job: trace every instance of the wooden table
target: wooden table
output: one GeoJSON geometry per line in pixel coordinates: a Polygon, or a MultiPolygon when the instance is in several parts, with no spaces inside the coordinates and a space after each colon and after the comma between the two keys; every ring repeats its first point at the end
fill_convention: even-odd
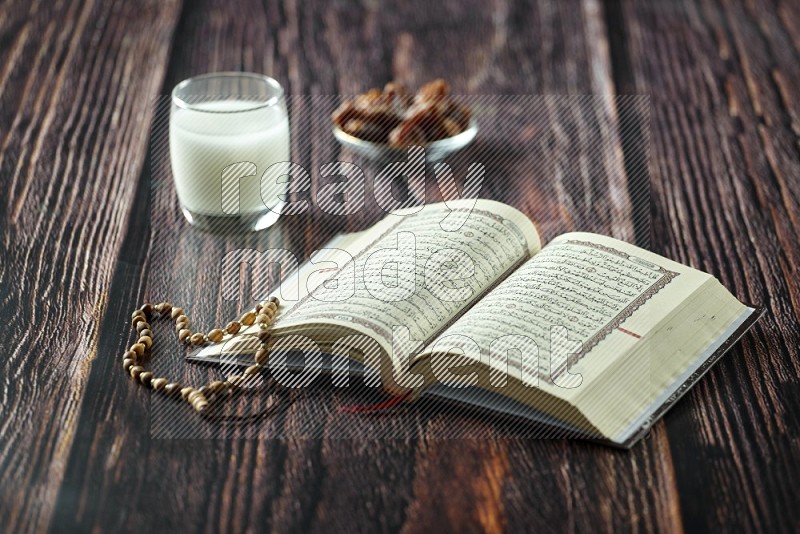
{"type": "MultiPolygon", "coordinates": [[[[59,2],[10,0],[0,7],[0,156],[2,247],[0,303],[5,351],[0,362],[0,522],[6,531],[316,530],[656,530],[744,529],[796,531],[800,524],[799,364],[800,260],[800,4],[786,0],[622,2],[595,0],[519,2],[411,2],[392,7],[376,2],[180,1],[176,0],[59,2]],[[669,257],[713,273],[742,300],[767,305],[768,315],[631,452],[573,441],[517,439],[440,439],[436,429],[453,422],[430,418],[416,439],[157,439],[151,424],[151,394],[124,377],[118,359],[130,339],[129,314],[134,303],[165,297],[175,259],[198,257],[205,241],[181,242],[184,225],[174,205],[153,211],[154,177],[161,158],[148,144],[160,134],[152,110],[153,98],[192,74],[227,70],[266,72],[281,80],[291,95],[352,94],[394,78],[416,85],[438,75],[449,78],[457,91],[470,94],[592,94],[608,104],[611,131],[617,133],[595,179],[631,199],[649,191],[650,226],[636,228],[636,208],[626,207],[629,225],[610,229],[669,257]],[[631,121],[616,94],[650,94],[648,121],[631,121]]],[[[543,197],[557,182],[511,174],[490,181],[484,195],[506,201],[543,221],[546,235],[582,226],[573,216],[580,190],[543,197]]],[[[334,223],[312,213],[292,223],[295,251],[308,254],[336,231],[363,227],[375,213],[334,223]]],[[[225,318],[214,287],[201,281],[168,297],[187,304],[198,322],[210,324],[225,318]]],[[[340,417],[301,400],[279,420],[284,427],[315,419],[325,428],[342,424],[340,417]]],[[[209,371],[190,368],[186,376],[204,377],[209,371]]]]}

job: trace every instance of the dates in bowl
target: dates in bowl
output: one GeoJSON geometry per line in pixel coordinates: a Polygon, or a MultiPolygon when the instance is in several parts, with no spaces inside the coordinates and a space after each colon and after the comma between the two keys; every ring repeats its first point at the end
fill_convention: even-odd
{"type": "Polygon", "coordinates": [[[456,101],[450,96],[448,84],[444,80],[438,79],[426,84],[415,94],[401,84],[394,82],[387,83],[383,90],[373,89],[344,102],[332,115],[335,136],[342,144],[355,152],[373,159],[390,159],[402,156],[409,145],[425,147],[428,161],[437,161],[469,144],[477,134],[477,125],[468,107],[456,101]]]}

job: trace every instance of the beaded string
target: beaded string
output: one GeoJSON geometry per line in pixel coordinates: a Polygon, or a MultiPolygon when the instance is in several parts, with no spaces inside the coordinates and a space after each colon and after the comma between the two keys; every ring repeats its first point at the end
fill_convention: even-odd
{"type": "Polygon", "coordinates": [[[154,305],[146,303],[132,313],[132,326],[138,332],[139,338],[123,355],[123,369],[135,380],[157,392],[172,396],[179,396],[188,403],[199,413],[205,413],[219,393],[239,388],[255,375],[261,371],[267,363],[269,355],[268,343],[271,336],[270,328],[278,312],[279,300],[276,296],[255,306],[255,311],[245,312],[238,321],[229,322],[224,329],[214,328],[206,334],[201,332],[192,332],[190,328],[190,320],[182,308],[174,307],[170,302],[164,302],[154,305]],[[233,336],[237,334],[243,326],[258,325],[259,349],[255,352],[254,364],[246,368],[243,374],[229,377],[225,380],[217,380],[199,388],[184,386],[178,382],[172,382],[164,377],[157,377],[150,371],[145,370],[141,364],[152,349],[153,334],[148,320],[155,317],[164,318],[171,317],[175,322],[175,329],[180,343],[198,346],[223,342],[226,334],[233,336]]]}

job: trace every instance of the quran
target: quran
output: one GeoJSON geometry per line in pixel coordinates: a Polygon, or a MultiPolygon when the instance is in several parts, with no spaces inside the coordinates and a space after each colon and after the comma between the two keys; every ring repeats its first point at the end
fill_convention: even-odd
{"type": "MultiPolygon", "coordinates": [[[[281,298],[283,308],[272,329],[273,352],[304,351],[304,365],[323,365],[336,374],[340,360],[353,360],[388,393],[415,398],[426,395],[510,416],[616,446],[630,447],[681,397],[760,316],[761,309],[740,303],[712,276],[617,239],[590,233],[564,233],[544,245],[534,224],[518,210],[496,201],[467,199],[396,211],[366,231],[338,236],[287,277],[273,293],[281,298]],[[310,358],[310,352],[336,359],[310,358]]],[[[208,347],[189,359],[210,362],[226,351],[240,355],[254,350],[246,328],[229,343],[208,347]]],[[[274,364],[291,367],[289,356],[274,364]]]]}

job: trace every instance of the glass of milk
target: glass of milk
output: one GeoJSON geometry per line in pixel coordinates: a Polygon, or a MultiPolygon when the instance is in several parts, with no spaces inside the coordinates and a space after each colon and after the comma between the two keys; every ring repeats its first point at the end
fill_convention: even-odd
{"type": "Polygon", "coordinates": [[[170,151],[172,171],[181,209],[189,222],[202,228],[215,231],[251,231],[265,228],[276,222],[284,202],[288,181],[264,176],[265,171],[272,165],[290,161],[290,138],[288,117],[283,89],[276,80],[259,74],[228,72],[202,75],[185,80],[176,86],[172,93],[172,107],[170,119],[170,151]]]}

